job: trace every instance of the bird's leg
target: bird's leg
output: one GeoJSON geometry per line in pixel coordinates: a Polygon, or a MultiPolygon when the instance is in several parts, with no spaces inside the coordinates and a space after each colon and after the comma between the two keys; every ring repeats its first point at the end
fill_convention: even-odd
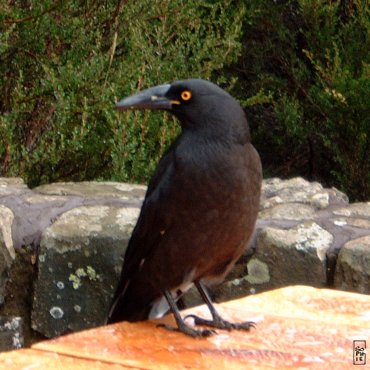
{"type": "Polygon", "coordinates": [[[234,329],[249,330],[250,328],[255,326],[255,323],[251,321],[248,321],[240,323],[232,323],[227,321],[222,318],[216,310],[212,303],[211,299],[208,293],[202,284],[198,280],[195,284],[203,300],[208,307],[212,316],[212,320],[207,320],[199,317],[195,315],[189,315],[185,317],[185,319],[189,317],[193,318],[196,325],[203,325],[223,329],[229,330],[234,329]]]}
{"type": "Polygon", "coordinates": [[[176,303],[171,294],[171,293],[165,290],[164,295],[166,299],[175,318],[177,324],[177,328],[169,325],[164,324],[160,324],[157,326],[163,327],[169,330],[175,331],[179,331],[194,338],[199,337],[207,337],[215,333],[215,331],[210,329],[206,329],[198,330],[192,328],[186,324],[182,318],[178,309],[176,303]]]}

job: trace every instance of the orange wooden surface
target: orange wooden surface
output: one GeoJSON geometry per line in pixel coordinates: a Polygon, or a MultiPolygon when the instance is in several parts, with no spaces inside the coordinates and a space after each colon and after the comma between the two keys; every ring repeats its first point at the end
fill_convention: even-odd
{"type": "MultiPolygon", "coordinates": [[[[369,349],[370,345],[370,296],[338,291],[299,286],[295,286],[272,291],[217,305],[219,311],[225,318],[236,321],[251,320],[257,322],[257,327],[249,332],[218,330],[216,335],[202,339],[192,339],[180,333],[167,331],[156,326],[157,322],[121,323],[81,332],[36,344],[30,349],[19,350],[0,354],[0,369],[110,369],[285,369],[363,369],[370,368],[370,350],[367,351],[367,366],[353,366],[353,340],[366,340],[369,349]]],[[[207,308],[202,306],[187,311],[208,316],[207,308]]],[[[163,320],[170,323],[172,318],[168,316],[163,320]]]]}

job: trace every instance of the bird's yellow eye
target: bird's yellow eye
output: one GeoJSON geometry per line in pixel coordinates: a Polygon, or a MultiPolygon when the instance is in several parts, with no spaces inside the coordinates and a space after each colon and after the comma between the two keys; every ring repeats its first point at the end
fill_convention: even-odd
{"type": "Polygon", "coordinates": [[[191,99],[192,95],[190,91],[186,90],[181,93],[181,97],[183,101],[187,101],[191,99]]]}

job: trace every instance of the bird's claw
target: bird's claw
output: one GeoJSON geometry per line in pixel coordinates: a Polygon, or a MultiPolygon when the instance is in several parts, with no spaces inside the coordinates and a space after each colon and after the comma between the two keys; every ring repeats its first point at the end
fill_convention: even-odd
{"type": "Polygon", "coordinates": [[[181,325],[181,327],[177,327],[161,323],[157,325],[157,327],[161,327],[171,331],[174,331],[181,332],[185,334],[194,338],[203,338],[208,337],[215,334],[216,332],[215,330],[209,329],[196,330],[186,325],[181,325]]]}
{"type": "Polygon", "coordinates": [[[207,320],[197,316],[193,314],[189,314],[183,319],[191,318],[194,320],[194,324],[196,325],[200,325],[212,327],[220,329],[229,330],[235,329],[238,330],[245,330],[247,331],[251,329],[256,327],[256,323],[251,321],[248,321],[240,323],[233,323],[225,320],[220,317],[217,317],[212,320],[207,320]]]}

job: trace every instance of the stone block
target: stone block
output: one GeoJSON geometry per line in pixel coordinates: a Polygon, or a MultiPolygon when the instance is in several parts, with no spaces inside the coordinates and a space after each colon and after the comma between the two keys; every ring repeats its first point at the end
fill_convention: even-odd
{"type": "Polygon", "coordinates": [[[336,288],[343,290],[353,291],[361,293],[370,294],[370,235],[352,240],[346,243],[342,248],[339,254],[336,267],[334,282],[336,288]]]}
{"type": "Polygon", "coordinates": [[[278,287],[301,284],[320,287],[325,286],[326,280],[326,252],[330,247],[333,240],[333,236],[314,222],[309,221],[289,229],[280,229],[271,227],[267,227],[261,230],[257,238],[257,248],[256,252],[246,264],[247,275],[228,280],[215,290],[216,301],[224,301],[278,287]]]}
{"type": "Polygon", "coordinates": [[[123,200],[143,200],[147,187],[143,185],[113,182],[106,182],[84,181],[82,182],[62,182],[42,185],[33,189],[37,193],[54,196],[80,196],[86,198],[117,198],[123,200]]]}
{"type": "Polygon", "coordinates": [[[12,211],[8,208],[0,204],[0,305],[4,303],[5,288],[8,278],[9,271],[14,258],[15,258],[15,252],[13,246],[11,235],[11,229],[14,217],[12,211]]]}
{"type": "Polygon", "coordinates": [[[300,177],[296,177],[289,180],[283,180],[276,178],[267,179],[263,182],[261,208],[263,209],[270,208],[276,205],[286,203],[294,203],[307,204],[313,206],[318,209],[323,209],[328,207],[329,203],[329,193],[328,189],[324,189],[321,184],[314,182],[309,182],[300,177]]]}
{"type": "Polygon", "coordinates": [[[342,208],[337,209],[333,211],[334,215],[349,217],[369,219],[370,217],[370,202],[365,202],[367,203],[354,203],[342,208]]]}
{"type": "Polygon", "coordinates": [[[11,195],[21,194],[29,190],[27,186],[21,178],[11,177],[8,178],[0,177],[0,195],[1,197],[11,195]]]}
{"type": "Polygon", "coordinates": [[[72,331],[76,331],[100,325],[105,322],[113,295],[117,284],[121,269],[123,255],[139,213],[139,207],[93,206],[86,206],[73,209],[63,214],[53,225],[46,229],[42,236],[38,258],[38,274],[36,279],[32,314],[32,328],[48,337],[52,337],[72,331]]]}
{"type": "Polygon", "coordinates": [[[22,319],[19,317],[0,317],[0,352],[5,351],[22,348],[24,343],[23,339],[22,328],[22,319]]]}
{"type": "Polygon", "coordinates": [[[299,220],[308,220],[314,218],[315,212],[314,208],[312,206],[303,204],[295,203],[286,203],[284,204],[279,204],[272,207],[264,210],[259,213],[259,218],[264,220],[269,219],[286,220],[290,220],[294,221],[299,220]]]}
{"type": "Polygon", "coordinates": [[[258,241],[257,252],[247,264],[248,274],[245,278],[249,283],[253,285],[269,283],[271,287],[277,287],[300,284],[320,287],[325,285],[326,281],[326,253],[333,241],[333,236],[314,222],[310,221],[286,230],[269,227],[262,230],[258,236],[258,241]]]}

